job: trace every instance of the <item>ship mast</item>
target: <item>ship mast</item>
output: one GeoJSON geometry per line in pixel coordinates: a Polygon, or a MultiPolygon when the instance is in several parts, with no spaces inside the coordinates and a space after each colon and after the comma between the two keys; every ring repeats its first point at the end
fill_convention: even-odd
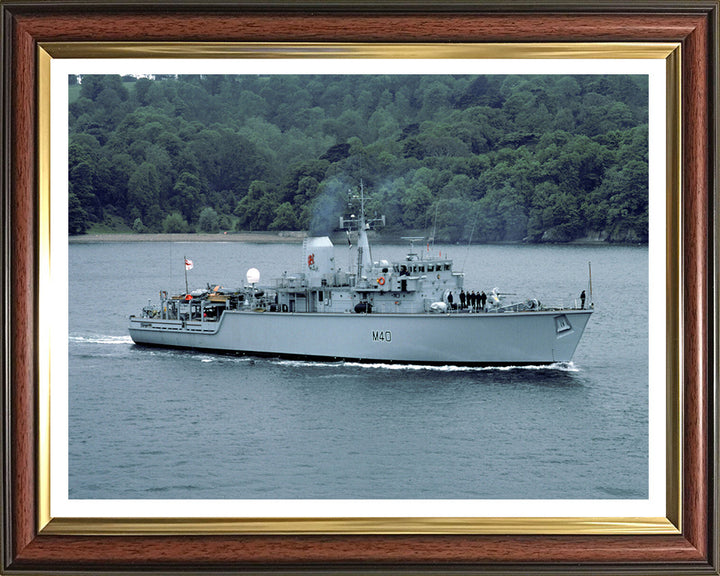
{"type": "Polygon", "coordinates": [[[361,179],[360,192],[360,214],[358,224],[358,277],[366,277],[371,273],[372,263],[372,259],[370,247],[367,235],[367,230],[369,226],[365,219],[364,200],[364,187],[361,179]]]}
{"type": "Polygon", "coordinates": [[[348,220],[340,216],[340,228],[347,229],[353,224],[357,225],[358,237],[357,272],[358,278],[367,277],[372,273],[372,257],[367,232],[370,228],[370,224],[374,222],[381,222],[384,226],[385,222],[385,216],[368,220],[365,218],[364,197],[364,186],[361,179],[359,196],[351,197],[360,201],[360,209],[359,216],[351,215],[348,220]]]}

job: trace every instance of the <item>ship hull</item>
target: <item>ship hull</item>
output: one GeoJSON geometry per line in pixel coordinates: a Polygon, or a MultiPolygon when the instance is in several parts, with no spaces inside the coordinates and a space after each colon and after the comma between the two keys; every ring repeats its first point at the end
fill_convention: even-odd
{"type": "Polygon", "coordinates": [[[588,310],[564,310],[503,313],[406,314],[339,314],[226,311],[218,322],[189,322],[131,317],[129,331],[135,344],[278,357],[343,360],[367,362],[466,365],[538,365],[571,361],[592,311],[588,310]]]}

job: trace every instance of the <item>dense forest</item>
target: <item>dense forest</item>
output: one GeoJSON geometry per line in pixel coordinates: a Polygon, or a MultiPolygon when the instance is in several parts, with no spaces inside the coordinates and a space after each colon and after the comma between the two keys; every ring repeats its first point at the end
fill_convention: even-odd
{"type": "Polygon", "coordinates": [[[346,209],[347,193],[363,182],[370,214],[386,215],[386,234],[435,231],[438,241],[488,241],[564,242],[588,238],[617,242],[647,242],[648,230],[648,84],[646,76],[609,75],[494,75],[490,76],[400,75],[274,75],[262,76],[187,75],[146,78],[111,75],[70,76],[69,225],[71,235],[97,231],[166,232],[280,230],[309,230],[314,233],[329,233],[346,209]]]}

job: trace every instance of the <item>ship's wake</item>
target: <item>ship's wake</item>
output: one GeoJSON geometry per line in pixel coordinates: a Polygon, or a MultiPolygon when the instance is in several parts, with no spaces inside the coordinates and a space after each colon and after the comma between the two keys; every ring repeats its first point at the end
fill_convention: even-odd
{"type": "Polygon", "coordinates": [[[69,342],[91,344],[125,345],[133,343],[132,338],[128,335],[117,336],[107,335],[69,335],[69,342]]]}
{"type": "Polygon", "coordinates": [[[446,365],[405,364],[395,363],[372,363],[345,361],[333,362],[317,362],[306,360],[274,360],[279,364],[294,367],[329,367],[336,368],[340,366],[345,367],[374,370],[403,371],[471,372],[499,372],[522,371],[565,372],[578,372],[581,370],[572,363],[560,362],[544,365],[515,365],[493,366],[468,366],[446,365]]]}

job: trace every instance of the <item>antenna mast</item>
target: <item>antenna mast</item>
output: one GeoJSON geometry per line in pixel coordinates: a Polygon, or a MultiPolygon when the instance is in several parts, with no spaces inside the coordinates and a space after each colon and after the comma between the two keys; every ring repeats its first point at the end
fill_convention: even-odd
{"type": "Polygon", "coordinates": [[[360,200],[360,212],[358,216],[351,214],[349,219],[340,217],[340,229],[352,230],[353,225],[357,226],[358,237],[357,248],[358,254],[357,258],[358,262],[358,268],[357,273],[359,278],[370,273],[372,269],[372,259],[367,234],[371,223],[378,222],[385,224],[385,216],[368,220],[365,219],[364,198],[364,187],[362,179],[360,185],[360,195],[351,195],[349,199],[360,200]]]}
{"type": "Polygon", "coordinates": [[[437,218],[439,205],[440,204],[436,203],[436,208],[433,223],[433,227],[431,236],[429,240],[429,242],[433,250],[434,250],[436,231],[437,218]]]}
{"type": "Polygon", "coordinates": [[[464,271],[464,268],[466,264],[468,258],[472,240],[477,222],[477,217],[476,217],[473,223],[473,224],[469,238],[466,252],[465,257],[461,271],[464,271]]]}

